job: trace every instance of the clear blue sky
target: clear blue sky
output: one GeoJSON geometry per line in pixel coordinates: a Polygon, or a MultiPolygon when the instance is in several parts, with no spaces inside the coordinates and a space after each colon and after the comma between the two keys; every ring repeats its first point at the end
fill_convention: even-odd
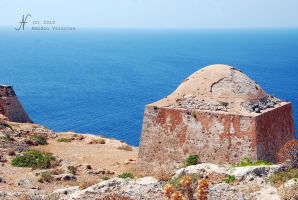
{"type": "Polygon", "coordinates": [[[261,28],[284,27],[298,27],[298,0],[42,0],[0,0],[0,26],[15,26],[20,20],[22,14],[30,13],[35,20],[54,20],[60,25],[66,26],[87,27],[102,27],[125,28],[261,28]]]}

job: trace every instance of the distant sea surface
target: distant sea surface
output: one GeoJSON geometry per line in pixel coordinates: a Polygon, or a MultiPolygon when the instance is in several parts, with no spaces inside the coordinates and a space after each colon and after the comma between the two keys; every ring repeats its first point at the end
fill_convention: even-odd
{"type": "Polygon", "coordinates": [[[275,30],[196,30],[189,31],[169,30],[99,30],[55,31],[27,31],[19,32],[2,28],[0,32],[0,83],[13,85],[18,96],[33,121],[46,126],[56,131],[66,131],[70,130],[82,133],[93,133],[123,140],[133,145],[139,145],[144,108],[146,104],[156,101],[171,93],[185,78],[197,70],[207,65],[221,63],[231,65],[239,69],[258,82],[265,91],[282,99],[289,100],[293,103],[297,131],[298,111],[298,30],[293,29],[275,30]]]}

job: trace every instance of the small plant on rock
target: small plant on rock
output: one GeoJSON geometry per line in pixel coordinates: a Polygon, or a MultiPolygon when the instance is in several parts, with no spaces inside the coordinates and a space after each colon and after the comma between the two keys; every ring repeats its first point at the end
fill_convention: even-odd
{"type": "Polygon", "coordinates": [[[118,174],[118,178],[123,178],[124,179],[129,178],[133,179],[134,177],[134,175],[130,172],[125,172],[123,173],[119,175],[118,174]]]}
{"type": "Polygon", "coordinates": [[[254,161],[252,159],[248,158],[244,158],[242,159],[241,159],[239,163],[234,166],[238,167],[253,166],[269,165],[271,165],[273,164],[267,161],[260,160],[254,161]]]}
{"type": "Polygon", "coordinates": [[[194,154],[190,154],[185,161],[185,165],[186,167],[189,166],[198,164],[200,162],[199,157],[199,156],[194,154]]]}
{"type": "Polygon", "coordinates": [[[228,175],[230,176],[226,177],[224,181],[226,182],[224,183],[231,184],[235,181],[235,176],[228,175]]]}

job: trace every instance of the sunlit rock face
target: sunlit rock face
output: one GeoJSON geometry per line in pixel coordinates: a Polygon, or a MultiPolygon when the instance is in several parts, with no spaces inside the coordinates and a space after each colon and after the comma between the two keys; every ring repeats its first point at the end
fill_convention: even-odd
{"type": "Polygon", "coordinates": [[[8,120],[15,122],[19,122],[24,123],[28,122],[31,123],[32,121],[28,116],[18,99],[14,91],[12,86],[2,85],[0,85],[0,113],[8,118],[8,120]]]}
{"type": "Polygon", "coordinates": [[[291,103],[283,101],[269,95],[254,81],[237,69],[226,65],[210,65],[199,70],[184,80],[174,92],[168,96],[154,103],[147,105],[145,109],[138,162],[138,166],[140,170],[150,173],[162,170],[172,170],[182,165],[186,157],[190,154],[198,154],[202,162],[220,163],[233,163],[238,162],[241,158],[246,157],[274,162],[276,152],[289,140],[294,139],[294,129],[291,103]]]}

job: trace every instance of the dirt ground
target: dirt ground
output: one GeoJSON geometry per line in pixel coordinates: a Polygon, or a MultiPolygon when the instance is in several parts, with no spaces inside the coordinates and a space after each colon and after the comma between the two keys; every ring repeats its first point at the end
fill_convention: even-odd
{"type": "Polygon", "coordinates": [[[14,167],[10,165],[10,160],[0,165],[0,176],[6,183],[0,183],[0,191],[22,191],[25,187],[31,188],[37,187],[47,192],[50,192],[56,189],[69,186],[87,186],[101,181],[104,176],[109,178],[125,172],[129,172],[133,170],[136,162],[138,151],[138,147],[131,147],[121,141],[114,139],[103,138],[98,136],[86,134],[82,134],[85,138],[81,140],[71,140],[67,142],[58,142],[58,138],[71,138],[76,133],[70,132],[56,134],[51,138],[48,139],[48,144],[46,145],[32,146],[31,150],[34,149],[52,153],[55,156],[62,160],[60,166],[56,167],[56,169],[62,169],[67,172],[67,166],[76,166],[77,168],[76,180],[66,181],[54,181],[42,183],[38,182],[39,175],[36,175],[37,173],[46,170],[33,170],[29,168],[14,167]],[[87,164],[91,166],[92,170],[103,171],[107,170],[115,174],[101,175],[103,174],[88,174],[86,168],[87,164]],[[31,184],[20,185],[19,181],[23,179],[28,179],[33,183],[31,184]],[[103,139],[106,144],[90,144],[93,140],[103,139]]]}

